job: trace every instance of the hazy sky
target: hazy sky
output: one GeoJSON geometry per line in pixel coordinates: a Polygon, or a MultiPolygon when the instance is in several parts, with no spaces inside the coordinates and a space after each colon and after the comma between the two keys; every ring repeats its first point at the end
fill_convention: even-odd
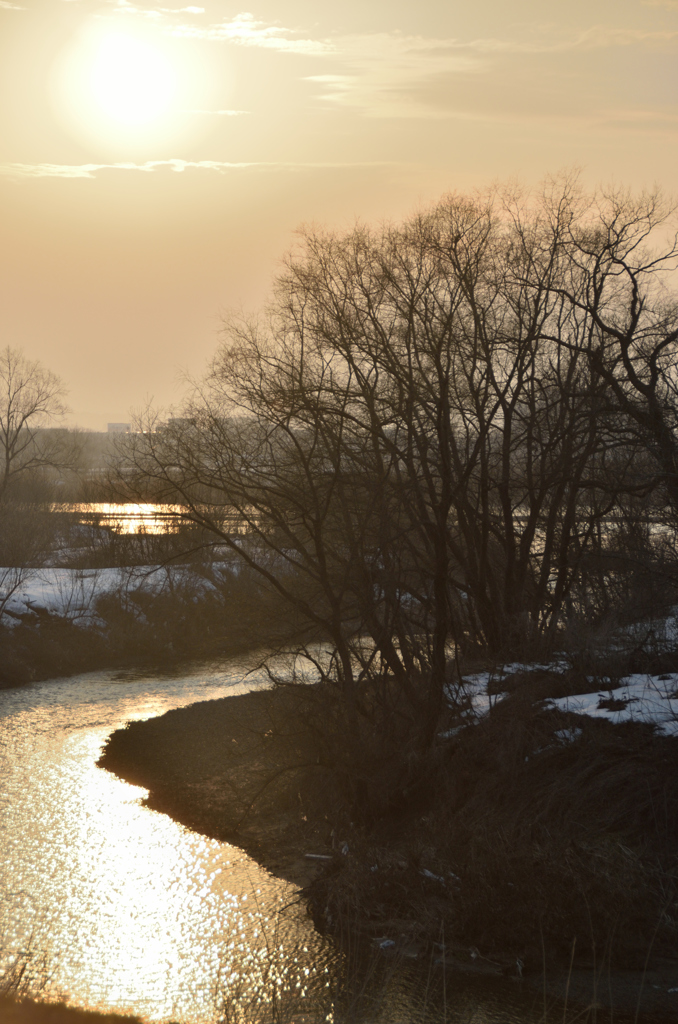
{"type": "Polygon", "coordinates": [[[264,300],[278,263],[302,222],[344,228],[359,220],[398,219],[448,190],[462,190],[514,175],[531,184],[547,173],[578,164],[589,184],[612,180],[638,187],[658,183],[676,192],[678,105],[678,0],[387,0],[346,0],[334,4],[305,0],[197,0],[195,6],[88,0],[0,0],[0,69],[1,343],[21,348],[60,374],[70,388],[71,422],[99,430],[152,398],[163,407],[179,401],[181,372],[200,373],[217,344],[221,313],[231,307],[254,308],[264,300]]]}

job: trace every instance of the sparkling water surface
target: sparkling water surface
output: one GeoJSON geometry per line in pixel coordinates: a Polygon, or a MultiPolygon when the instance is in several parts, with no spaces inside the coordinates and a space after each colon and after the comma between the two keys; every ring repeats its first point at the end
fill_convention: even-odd
{"type": "Polygon", "coordinates": [[[290,971],[296,956],[300,992],[309,972],[296,953],[305,951],[317,974],[330,953],[303,913],[276,913],[294,897],[290,886],[269,874],[237,848],[195,834],[165,816],[139,805],[147,791],[128,784],[95,766],[106,736],[129,720],[146,719],[187,704],[243,692],[264,680],[262,674],[245,675],[250,665],[243,661],[175,677],[104,671],[0,692],[0,935],[5,957],[30,947],[49,977],[49,994],[63,994],[75,1005],[140,1014],[149,1021],[178,1020],[200,1024],[218,1019],[223,989],[238,990],[240,1001],[278,969],[290,971]]]}
{"type": "Polygon", "coordinates": [[[505,983],[475,982],[452,976],[442,981],[440,972],[379,957],[360,963],[346,985],[345,959],[313,929],[291,886],[274,877],[238,849],[192,832],[162,814],[140,806],[147,790],[127,784],[95,765],[107,736],[130,720],[147,719],[190,703],[242,693],[267,681],[254,657],[171,675],[133,672],[99,672],[0,691],[0,972],[18,951],[30,951],[36,980],[46,983],[41,998],[65,998],[71,1005],[138,1015],[147,1023],[176,1021],[185,1024],[306,1024],[323,1020],[340,1024],[429,1024],[527,1024],[564,1019],[562,1008],[545,1013],[544,1000],[505,983]]]}

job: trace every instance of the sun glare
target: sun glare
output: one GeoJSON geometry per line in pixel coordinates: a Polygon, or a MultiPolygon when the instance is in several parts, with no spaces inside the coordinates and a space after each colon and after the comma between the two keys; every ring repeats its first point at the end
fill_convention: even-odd
{"type": "Polygon", "coordinates": [[[176,70],[164,54],[144,41],[125,34],[113,33],[102,38],[89,72],[93,98],[104,114],[116,121],[132,125],[143,124],[167,113],[175,97],[178,85],[176,70]]]}
{"type": "Polygon", "coordinates": [[[195,135],[204,125],[204,121],[191,116],[191,109],[209,104],[212,89],[211,70],[198,60],[188,44],[143,27],[113,25],[100,20],[87,23],[61,54],[55,66],[52,79],[52,95],[58,117],[82,140],[122,156],[144,152],[150,156],[160,147],[180,142],[195,135]]]}

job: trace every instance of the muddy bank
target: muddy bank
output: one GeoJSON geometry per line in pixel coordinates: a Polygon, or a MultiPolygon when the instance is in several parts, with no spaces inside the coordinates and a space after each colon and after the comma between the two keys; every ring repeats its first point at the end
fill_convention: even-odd
{"type": "Polygon", "coordinates": [[[284,692],[259,691],[202,703],[169,712],[158,718],[133,723],[111,735],[98,764],[131,783],[150,789],[146,805],[171,816],[174,820],[206,836],[237,845],[274,874],[304,888],[315,876],[322,861],[306,854],[327,856],[332,842],[331,827],[327,822],[309,819],[294,782],[305,770],[303,751],[294,744],[294,729],[280,727],[288,712],[284,692]]]}
{"type": "Polygon", "coordinates": [[[595,723],[582,741],[536,759],[523,751],[547,749],[547,730],[566,724],[560,716],[551,721],[525,705],[510,726],[498,716],[484,739],[477,727],[450,749],[429,799],[419,794],[402,814],[387,816],[365,828],[333,813],[329,783],[326,817],[308,778],[314,770],[294,694],[282,688],[197,704],[145,722],[134,723],[112,735],[99,763],[124,779],[150,789],[147,804],[202,834],[238,845],[268,869],[304,889],[317,925],[338,937],[357,934],[366,946],[468,975],[510,976],[571,1004],[608,1006],[649,1021],[678,1015],[678,958],[652,948],[653,935],[642,915],[644,864],[619,825],[619,808],[608,808],[612,831],[596,833],[586,823],[597,807],[581,797],[584,777],[591,776],[599,790],[596,800],[610,802],[610,793],[647,789],[657,813],[656,779],[676,769],[673,740],[656,744],[649,730],[612,730],[595,723]],[[636,917],[618,922],[626,930],[635,919],[639,934],[631,937],[647,962],[628,970],[611,969],[608,951],[601,946],[597,961],[576,945],[573,971],[568,970],[573,921],[588,914],[601,886],[608,888],[600,905],[614,905],[622,891],[630,891],[624,911],[636,917]],[[497,807],[512,816],[524,788],[557,808],[571,834],[557,856],[538,830],[518,844],[497,807]],[[541,919],[562,914],[563,948],[560,957],[530,944],[530,931],[539,938],[541,919]],[[468,787],[460,812],[451,813],[457,787],[468,787]],[[478,779],[494,791],[480,799],[471,790],[478,779]],[[573,832],[566,801],[572,800],[579,831],[573,832]],[[507,760],[507,735],[513,759],[507,760]]]}
{"type": "Polygon", "coordinates": [[[25,998],[16,999],[0,995],[0,1021],[4,1024],[141,1024],[139,1017],[121,1016],[114,1014],[103,1014],[93,1011],[85,1011],[69,1007],[61,1003],[41,1003],[25,998]]]}

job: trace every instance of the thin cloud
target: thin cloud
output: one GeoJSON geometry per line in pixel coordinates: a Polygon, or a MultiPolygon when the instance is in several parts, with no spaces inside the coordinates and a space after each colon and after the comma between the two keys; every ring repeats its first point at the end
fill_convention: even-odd
{"type": "Polygon", "coordinates": [[[359,110],[368,116],[384,118],[437,118],[445,116],[414,96],[419,84],[441,75],[472,75],[482,72],[488,66],[487,57],[462,46],[456,41],[392,33],[375,33],[362,36],[346,36],[336,40],[338,73],[308,76],[308,80],[318,83],[322,88],[319,98],[332,104],[359,110]]]}
{"type": "Polygon", "coordinates": [[[294,30],[257,21],[252,14],[245,12],[237,15],[231,20],[204,27],[189,25],[179,25],[169,30],[172,35],[229,42],[238,45],[276,50],[289,53],[313,55],[324,55],[334,53],[335,49],[332,43],[327,40],[317,40],[306,38],[295,38],[294,30]]]}
{"type": "Polygon", "coordinates": [[[100,164],[92,163],[77,165],[53,164],[49,163],[33,164],[14,163],[0,164],[0,175],[16,179],[47,178],[92,179],[96,177],[98,172],[107,170],[136,171],[144,173],[152,173],[160,169],[166,169],[179,173],[194,169],[214,171],[221,173],[235,170],[252,169],[288,170],[347,169],[392,166],[391,162],[385,161],[339,163],[335,162],[231,162],[204,160],[200,161],[189,161],[175,158],[167,160],[148,161],[142,164],[130,162],[119,162],[108,164],[100,164]]]}
{"type": "Polygon", "coordinates": [[[564,35],[554,30],[537,26],[520,38],[504,39],[490,37],[467,40],[413,36],[392,32],[309,38],[298,30],[258,20],[251,13],[243,12],[229,20],[209,25],[180,24],[167,29],[171,34],[322,58],[334,65],[324,73],[307,76],[307,80],[320,86],[317,97],[322,102],[359,111],[367,116],[383,118],[438,118],[449,115],[423,100],[421,85],[444,76],[466,76],[490,71],[496,57],[525,54],[533,55],[634,46],[666,46],[674,41],[678,33],[664,30],[628,29],[597,25],[575,34],[564,35]]]}
{"type": "Polygon", "coordinates": [[[114,14],[121,14],[125,16],[134,15],[154,20],[162,19],[165,12],[157,9],[151,9],[137,6],[127,0],[113,0],[114,14]]]}
{"type": "Polygon", "coordinates": [[[236,117],[246,115],[251,111],[226,109],[221,110],[199,109],[190,109],[183,111],[183,113],[205,115],[224,117],[236,117]]]}
{"type": "MultiPolygon", "coordinates": [[[[407,35],[399,32],[388,32],[313,38],[299,29],[257,19],[252,13],[242,12],[230,19],[208,24],[177,20],[175,16],[183,11],[194,14],[204,13],[204,8],[154,9],[136,7],[128,0],[113,0],[118,10],[165,18],[167,34],[322,59],[326,64],[306,79],[318,86],[317,100],[376,118],[437,118],[454,116],[437,102],[426,101],[430,83],[465,79],[470,75],[491,74],[498,61],[524,56],[555,55],[623,47],[665,48],[675,43],[678,32],[645,28],[620,28],[596,23],[583,31],[566,33],[552,25],[533,25],[517,38],[485,37],[467,40],[407,35]]],[[[678,0],[646,0],[647,3],[669,3],[678,8],[678,0]]],[[[218,116],[236,116],[229,113],[213,113],[218,116]]]]}
{"type": "Polygon", "coordinates": [[[6,9],[17,10],[26,10],[25,7],[8,2],[8,0],[0,0],[0,8],[6,9]]]}
{"type": "MultiPolygon", "coordinates": [[[[174,35],[225,41],[239,45],[279,50],[285,52],[323,56],[352,61],[357,56],[382,60],[424,53],[430,58],[442,60],[468,52],[487,54],[496,53],[545,53],[583,48],[627,46],[636,43],[659,43],[674,39],[678,33],[664,30],[624,29],[603,25],[595,25],[574,35],[554,39],[553,33],[536,26],[531,35],[513,39],[487,37],[468,40],[407,36],[397,32],[317,38],[300,37],[299,30],[257,20],[250,12],[241,12],[230,20],[206,26],[177,25],[167,30],[174,35]]],[[[678,9],[678,0],[642,0],[646,5],[661,6],[678,9]]],[[[115,0],[121,6],[129,6],[128,0],[115,0]]],[[[202,12],[201,8],[183,8],[187,11],[202,12]]],[[[158,9],[170,14],[169,9],[158,9]]]]}
{"type": "Polygon", "coordinates": [[[583,48],[605,48],[624,47],[636,44],[666,43],[675,40],[678,36],[678,31],[661,30],[651,31],[640,29],[620,29],[607,26],[596,25],[581,33],[577,40],[575,46],[583,48]]]}
{"type": "Polygon", "coordinates": [[[444,39],[388,33],[344,37],[334,39],[336,71],[307,77],[323,87],[318,98],[335,105],[357,109],[367,116],[433,118],[459,116],[459,112],[444,111],[424,99],[422,87],[432,81],[491,72],[497,58],[565,54],[569,52],[640,45],[664,47],[676,41],[678,32],[612,28],[596,25],[575,35],[559,36],[548,30],[539,30],[518,39],[479,38],[472,40],[444,39]]]}
{"type": "Polygon", "coordinates": [[[108,0],[112,5],[116,13],[121,13],[127,15],[131,14],[153,19],[160,19],[165,15],[173,15],[184,14],[199,15],[205,13],[205,8],[196,6],[188,6],[181,8],[163,8],[155,7],[151,8],[137,5],[127,0],[108,0]]]}
{"type": "MultiPolygon", "coordinates": [[[[678,32],[667,30],[651,30],[632,28],[619,28],[603,25],[594,25],[576,34],[558,38],[549,37],[546,32],[539,32],[530,37],[515,39],[480,38],[463,43],[454,42],[455,49],[468,49],[476,52],[489,54],[493,53],[538,54],[561,53],[573,50],[622,47],[638,44],[667,43],[677,38],[678,32]]],[[[678,9],[678,0],[674,4],[678,9]]]]}

